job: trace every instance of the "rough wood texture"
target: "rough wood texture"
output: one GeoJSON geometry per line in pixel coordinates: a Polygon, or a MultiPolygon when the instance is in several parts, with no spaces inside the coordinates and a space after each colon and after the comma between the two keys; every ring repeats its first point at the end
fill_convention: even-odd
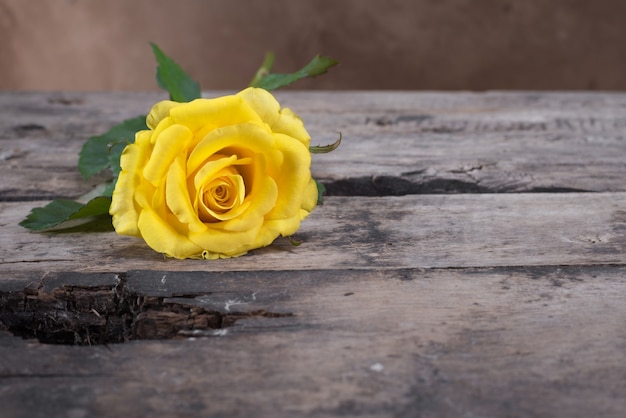
{"type": "Polygon", "coordinates": [[[33,205],[40,205],[45,202],[3,203],[0,215],[4,233],[0,237],[3,267],[15,272],[32,270],[35,265],[45,271],[122,272],[133,269],[153,269],[180,271],[207,270],[211,271],[317,269],[322,259],[325,268],[336,270],[359,268],[443,268],[503,266],[621,264],[626,263],[626,193],[612,193],[514,194],[413,195],[402,197],[329,197],[303,224],[295,238],[304,243],[294,248],[287,239],[281,239],[272,246],[252,252],[244,257],[208,263],[202,260],[182,260],[167,259],[149,249],[139,238],[117,236],[113,233],[78,233],[46,234],[30,233],[16,224],[33,205]]]}
{"type": "Polygon", "coordinates": [[[624,113],[626,94],[445,93],[281,93],[282,101],[301,113],[317,143],[332,142],[336,131],[343,131],[344,143],[336,153],[315,158],[314,169],[333,195],[307,219],[297,237],[305,242],[297,248],[285,240],[241,258],[214,262],[166,260],[140,242],[108,232],[91,233],[33,234],[15,225],[31,208],[54,196],[76,196],[90,188],[76,173],[76,155],[85,137],[99,133],[115,122],[145,111],[157,94],[88,94],[82,95],[0,94],[0,226],[0,402],[3,416],[217,416],[574,417],[622,417],[626,411],[625,250],[626,215],[624,113]],[[40,342],[72,342],[80,345],[53,345],[40,342]]]}
{"type": "MultiPolygon", "coordinates": [[[[626,122],[626,94],[557,93],[376,93],[351,92],[347,93],[281,93],[279,97],[285,106],[290,106],[303,117],[316,145],[334,142],[339,130],[344,134],[343,145],[334,153],[314,157],[314,171],[328,186],[330,193],[352,195],[400,195],[410,193],[476,193],[542,191],[624,191],[623,162],[626,122]]],[[[7,162],[0,166],[0,175],[3,180],[0,195],[3,200],[38,200],[60,196],[73,197],[88,191],[92,182],[81,181],[76,169],[77,155],[86,137],[103,133],[107,128],[124,119],[147,113],[153,103],[165,97],[161,94],[95,94],[77,95],[6,93],[0,95],[0,159],[7,162]]]]}

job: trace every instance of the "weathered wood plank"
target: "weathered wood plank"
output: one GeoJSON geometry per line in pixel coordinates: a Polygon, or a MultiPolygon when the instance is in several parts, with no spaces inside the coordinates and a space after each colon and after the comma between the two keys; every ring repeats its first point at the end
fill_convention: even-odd
{"type": "Polygon", "coordinates": [[[542,193],[538,194],[423,195],[397,197],[331,197],[306,220],[295,238],[305,242],[295,248],[286,239],[241,258],[211,262],[199,260],[171,260],[153,252],[140,239],[118,236],[114,233],[72,233],[50,234],[32,233],[18,226],[17,222],[38,202],[0,204],[0,223],[3,227],[0,243],[3,250],[0,260],[0,271],[17,273],[35,269],[47,272],[72,271],[95,272],[121,272],[132,269],[193,270],[262,270],[317,269],[322,265],[328,269],[403,267],[479,267],[500,266],[626,264],[626,193],[576,193],[558,194],[542,193]]]}
{"type": "MultiPolygon", "coordinates": [[[[373,92],[317,93],[288,92],[278,94],[281,101],[301,114],[316,143],[334,142],[337,131],[343,132],[344,142],[337,152],[314,158],[315,175],[327,183],[331,194],[393,195],[412,193],[561,191],[624,191],[626,168],[621,157],[626,150],[626,116],[623,111],[626,106],[626,94],[586,93],[421,93],[373,92]]],[[[109,126],[147,111],[152,103],[163,98],[162,94],[95,93],[74,95],[70,97],[38,93],[3,93],[0,97],[0,158],[6,162],[0,165],[0,198],[4,200],[28,200],[75,196],[87,191],[93,183],[82,181],[76,170],[77,154],[87,136],[103,133],[109,126]]]]}
{"type": "Polygon", "coordinates": [[[108,233],[80,234],[35,234],[16,225],[30,209],[56,196],[77,196],[96,182],[83,182],[76,170],[77,153],[85,138],[146,110],[164,94],[80,94],[0,93],[0,249],[0,327],[13,330],[25,320],[47,328],[36,333],[43,340],[89,342],[178,337],[177,341],[137,341],[106,346],[53,346],[19,339],[0,329],[0,402],[3,416],[269,416],[460,416],[621,417],[626,409],[625,294],[626,166],[622,161],[626,145],[626,94],[586,93],[520,93],[280,92],[281,102],[301,113],[316,143],[331,142],[337,130],[344,133],[344,143],[337,152],[315,158],[314,170],[334,195],[413,195],[400,197],[331,197],[306,220],[296,238],[305,242],[293,248],[286,239],[239,259],[215,261],[167,260],[137,240],[108,233]],[[491,193],[579,190],[594,193],[491,193]],[[478,194],[434,195],[441,192],[478,194]]]}
{"type": "MultiPolygon", "coordinates": [[[[218,275],[209,272],[179,273],[148,271],[128,273],[128,286],[136,291],[171,297],[171,291],[160,287],[165,273],[192,304],[215,306],[241,296],[240,310],[256,309],[252,294],[268,309],[293,313],[292,317],[241,319],[231,327],[212,334],[176,341],[145,341],[97,347],[48,346],[16,339],[0,332],[0,400],[6,417],[29,417],[73,414],[77,416],[226,416],[422,416],[455,417],[459,416],[620,417],[626,407],[626,336],[624,332],[626,271],[623,267],[548,267],[468,269],[394,269],[347,271],[231,272],[218,275]]],[[[45,286],[50,290],[61,282],[51,277],[45,286]]]]}

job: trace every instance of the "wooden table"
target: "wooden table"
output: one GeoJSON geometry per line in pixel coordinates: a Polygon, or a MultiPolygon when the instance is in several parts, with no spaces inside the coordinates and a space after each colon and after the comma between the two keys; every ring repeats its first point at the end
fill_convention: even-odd
{"type": "Polygon", "coordinates": [[[509,92],[465,93],[367,92],[282,92],[278,98],[302,116],[316,145],[334,141],[341,130],[345,141],[335,153],[314,157],[313,173],[327,185],[329,197],[304,223],[295,238],[304,243],[294,248],[287,239],[238,259],[211,261],[165,259],[135,239],[108,232],[47,234],[30,233],[16,224],[32,209],[56,197],[76,197],[100,180],[83,181],[76,170],[77,154],[85,139],[129,117],[145,113],[163,94],[109,93],[86,94],[0,93],[0,222],[2,226],[0,272],[0,413],[3,417],[182,416],[231,417],[357,416],[390,417],[624,417],[626,408],[626,94],[509,92]],[[47,344],[14,336],[7,331],[32,324],[42,340],[76,340],[84,345],[47,344]],[[115,339],[133,338],[127,343],[114,343],[115,339]],[[102,342],[101,330],[112,339],[102,342]]]}

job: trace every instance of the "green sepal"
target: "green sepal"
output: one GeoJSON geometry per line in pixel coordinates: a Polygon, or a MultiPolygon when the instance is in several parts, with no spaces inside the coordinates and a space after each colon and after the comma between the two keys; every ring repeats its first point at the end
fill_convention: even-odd
{"type": "Polygon", "coordinates": [[[19,225],[28,229],[38,231],[49,230],[69,221],[95,217],[103,215],[108,215],[112,197],[100,196],[90,200],[84,204],[73,200],[65,199],[56,199],[43,207],[32,209],[30,213],[19,225]]]}
{"type": "Polygon", "coordinates": [[[309,151],[313,154],[322,154],[331,152],[338,148],[341,143],[342,139],[342,134],[340,131],[338,140],[331,144],[323,146],[311,146],[309,147],[309,151]]]}
{"type": "Polygon", "coordinates": [[[188,102],[201,97],[201,92],[199,84],[194,80],[172,59],[168,56],[155,44],[151,44],[157,63],[156,79],[159,87],[169,92],[170,100],[178,102],[188,102]]]}
{"type": "Polygon", "coordinates": [[[78,168],[84,178],[89,178],[109,168],[115,173],[119,173],[119,158],[125,146],[129,143],[134,142],[136,132],[147,129],[146,120],[146,116],[142,115],[125,121],[113,127],[105,134],[91,137],[85,142],[79,155],[78,168]]]}
{"type": "Polygon", "coordinates": [[[326,73],[328,69],[338,64],[338,61],[326,56],[316,55],[309,63],[299,70],[293,73],[286,74],[272,73],[269,72],[274,59],[272,54],[267,66],[269,52],[263,64],[251,82],[250,87],[256,87],[268,90],[275,90],[288,85],[303,78],[314,77],[326,73]]]}
{"type": "Polygon", "coordinates": [[[323,183],[319,182],[318,180],[314,179],[315,182],[317,187],[318,195],[317,204],[319,205],[323,205],[323,198],[326,192],[326,188],[323,183]]]}
{"type": "Polygon", "coordinates": [[[291,236],[290,236],[288,237],[287,237],[290,242],[292,246],[296,247],[300,246],[303,242],[295,239],[291,236]]]}

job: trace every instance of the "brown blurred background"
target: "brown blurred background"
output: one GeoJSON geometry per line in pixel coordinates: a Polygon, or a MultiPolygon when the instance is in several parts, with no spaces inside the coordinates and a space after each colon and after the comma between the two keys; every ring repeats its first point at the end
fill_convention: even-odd
{"type": "Polygon", "coordinates": [[[156,42],[200,83],[203,89],[239,89],[247,84],[268,50],[277,52],[276,71],[287,72],[299,68],[317,53],[329,55],[341,61],[341,66],[332,70],[332,74],[297,84],[299,88],[334,89],[587,89],[626,90],[626,23],[626,1],[614,0],[230,0],[0,0],[0,90],[156,90],[154,75],[155,64],[148,41],[156,42]]]}

